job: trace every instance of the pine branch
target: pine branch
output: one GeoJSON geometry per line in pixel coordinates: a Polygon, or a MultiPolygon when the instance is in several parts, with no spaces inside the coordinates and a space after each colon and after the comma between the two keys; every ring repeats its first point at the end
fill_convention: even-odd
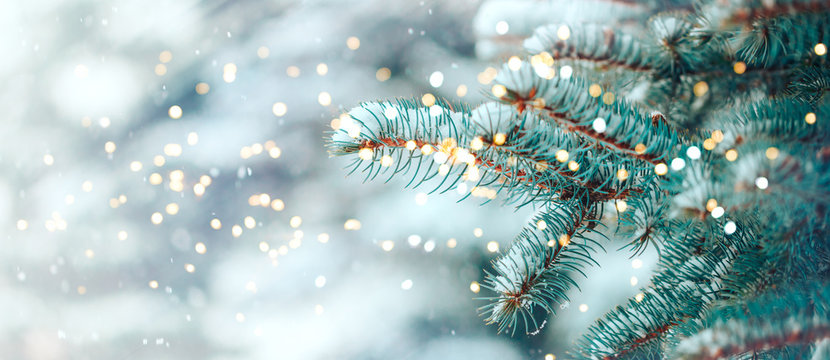
{"type": "Polygon", "coordinates": [[[496,79],[497,83],[504,86],[508,91],[498,99],[505,103],[512,104],[520,113],[526,110],[537,113],[543,118],[581,136],[600,148],[606,149],[613,154],[618,154],[655,164],[662,162],[669,157],[678,141],[677,133],[658,116],[646,117],[640,110],[623,100],[619,100],[606,104],[590,95],[587,88],[578,80],[557,77],[546,79],[536,75],[531,65],[524,63],[515,72],[506,65],[496,79]],[[606,123],[601,132],[594,127],[594,121],[599,117],[606,123]]]}
{"type": "Polygon", "coordinates": [[[539,331],[546,321],[539,321],[533,313],[540,308],[546,314],[555,312],[555,304],[568,301],[567,292],[571,286],[579,287],[571,276],[575,273],[584,274],[582,269],[597,262],[590,255],[602,246],[587,236],[591,231],[595,208],[580,201],[569,202],[552,205],[550,209],[537,215],[522,231],[505,254],[493,261],[493,273],[487,273],[484,283],[485,287],[497,293],[497,297],[485,298],[491,302],[479,310],[487,316],[487,323],[498,323],[498,330],[515,332],[519,327],[523,327],[528,333],[539,331]]]}
{"type": "Polygon", "coordinates": [[[536,29],[533,36],[524,41],[524,48],[531,53],[536,54],[546,52],[556,60],[579,60],[621,67],[629,70],[640,71],[650,70],[649,62],[649,55],[645,45],[631,36],[614,30],[610,28],[591,24],[579,25],[549,24],[536,29]],[[563,27],[568,30],[568,36],[562,36],[558,34],[563,27]]]}
{"type": "Polygon", "coordinates": [[[741,301],[732,305],[720,307],[709,312],[703,321],[704,327],[700,328],[696,334],[682,341],[677,348],[674,357],[686,359],[714,359],[738,355],[753,351],[760,351],[795,345],[809,344],[818,340],[830,338],[830,285],[818,283],[813,283],[802,289],[776,290],[754,299],[741,301]]]}

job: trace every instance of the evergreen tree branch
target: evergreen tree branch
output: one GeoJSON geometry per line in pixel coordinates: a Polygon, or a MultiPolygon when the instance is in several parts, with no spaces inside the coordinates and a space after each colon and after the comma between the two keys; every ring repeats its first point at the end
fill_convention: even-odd
{"type": "Polygon", "coordinates": [[[622,100],[617,100],[605,105],[601,99],[592,97],[585,86],[578,80],[557,77],[546,79],[536,75],[529,64],[523,63],[519,69],[513,71],[506,65],[495,81],[507,89],[506,93],[498,99],[505,103],[512,104],[520,113],[526,110],[536,112],[542,117],[572,132],[579,134],[599,147],[615,153],[654,164],[662,163],[672,153],[674,145],[678,143],[677,133],[659,116],[645,117],[638,108],[622,100]],[[596,118],[601,118],[606,124],[602,131],[597,131],[593,125],[596,118]]]}
{"type": "Polygon", "coordinates": [[[818,340],[830,338],[830,285],[814,282],[803,288],[793,288],[786,290],[773,290],[762,296],[749,300],[740,300],[731,305],[719,307],[708,312],[697,333],[682,341],[677,348],[675,357],[686,359],[714,359],[738,355],[754,351],[760,351],[795,345],[810,344],[818,340]]]}
{"type": "Polygon", "coordinates": [[[513,333],[521,326],[528,332],[536,332],[544,325],[544,321],[539,321],[533,311],[542,310],[546,314],[555,312],[554,308],[557,303],[568,301],[567,292],[572,286],[578,287],[571,275],[577,273],[584,275],[582,269],[597,262],[590,255],[602,246],[588,236],[596,209],[592,205],[585,203],[586,197],[579,199],[552,205],[550,209],[537,215],[522,231],[505,253],[493,261],[493,273],[488,272],[483,284],[487,288],[497,293],[496,297],[486,298],[491,302],[479,310],[487,316],[487,323],[497,323],[499,332],[506,331],[513,333]]]}
{"type": "Polygon", "coordinates": [[[640,71],[646,71],[650,70],[647,47],[631,36],[614,30],[610,28],[591,24],[581,25],[549,24],[536,29],[533,36],[524,41],[524,48],[531,53],[536,54],[546,52],[556,60],[580,60],[621,67],[629,70],[640,71]],[[560,30],[568,36],[559,36],[560,30]]]}

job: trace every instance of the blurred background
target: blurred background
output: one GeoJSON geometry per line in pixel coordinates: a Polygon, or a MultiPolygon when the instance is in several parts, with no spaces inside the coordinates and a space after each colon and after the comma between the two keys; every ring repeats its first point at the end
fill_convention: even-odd
{"type": "Polygon", "coordinates": [[[361,101],[432,94],[477,105],[506,57],[521,53],[521,42],[537,25],[565,21],[634,21],[652,14],[656,7],[619,2],[317,0],[287,1],[151,0],[147,1],[35,0],[0,4],[0,109],[0,359],[551,359],[563,356],[576,337],[599,315],[646,285],[654,254],[632,259],[616,250],[622,243],[609,243],[594,269],[538,335],[499,335],[475,310],[487,302],[474,298],[490,295],[477,284],[492,258],[507,247],[534,210],[501,205],[497,194],[482,193],[457,203],[470,188],[460,186],[455,193],[427,195],[431,187],[405,188],[409,177],[364,183],[361,176],[346,177],[347,159],[328,157],[323,144],[336,118],[361,101]]]}

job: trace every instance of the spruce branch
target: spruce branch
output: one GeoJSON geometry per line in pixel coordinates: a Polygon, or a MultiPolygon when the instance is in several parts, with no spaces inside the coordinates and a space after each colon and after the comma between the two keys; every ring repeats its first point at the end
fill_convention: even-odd
{"type": "Polygon", "coordinates": [[[526,110],[539,114],[543,118],[581,136],[600,148],[606,149],[612,154],[621,154],[653,164],[663,162],[672,154],[674,145],[679,141],[676,131],[658,116],[646,116],[638,108],[623,100],[616,100],[607,105],[601,99],[592,97],[580,80],[555,77],[548,79],[538,76],[530,64],[524,63],[515,71],[505,66],[495,81],[508,90],[498,100],[515,106],[520,113],[526,110]],[[605,125],[600,132],[594,127],[594,123],[599,117],[605,125]]]}
{"type": "Polygon", "coordinates": [[[486,317],[487,323],[497,323],[499,332],[506,331],[513,333],[521,326],[527,333],[539,331],[546,320],[540,321],[533,312],[540,309],[546,314],[555,312],[555,305],[568,300],[567,291],[572,287],[579,287],[571,275],[579,273],[584,276],[583,268],[596,263],[591,254],[602,248],[600,244],[588,236],[592,230],[596,209],[592,206],[584,203],[584,198],[553,205],[538,215],[524,228],[505,253],[493,261],[493,273],[488,272],[483,284],[487,288],[497,293],[497,297],[485,298],[491,303],[479,309],[486,317]]]}
{"type": "Polygon", "coordinates": [[[737,301],[733,304],[715,308],[706,315],[697,333],[682,341],[676,349],[675,357],[685,359],[714,359],[738,355],[754,351],[762,351],[796,345],[806,345],[824,339],[830,338],[830,286],[820,282],[814,282],[803,288],[794,288],[783,290],[774,290],[754,299],[737,301]]]}
{"type": "Polygon", "coordinates": [[[592,24],[580,25],[550,24],[536,29],[533,35],[524,41],[524,48],[532,54],[538,54],[546,52],[556,60],[573,60],[593,62],[606,65],[621,67],[625,69],[637,71],[646,71],[651,69],[649,65],[649,53],[646,46],[632,36],[614,30],[610,28],[592,24]],[[562,36],[560,32],[570,35],[562,36]],[[564,28],[569,31],[560,30],[564,28]]]}

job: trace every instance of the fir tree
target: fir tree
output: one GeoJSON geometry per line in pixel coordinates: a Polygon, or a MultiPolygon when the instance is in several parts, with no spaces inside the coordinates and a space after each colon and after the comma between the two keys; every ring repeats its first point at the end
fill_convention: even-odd
{"type": "Polygon", "coordinates": [[[830,73],[826,53],[830,35],[830,2],[823,0],[714,0],[692,4],[679,3],[674,11],[651,16],[645,34],[633,34],[596,24],[551,24],[539,27],[524,43],[525,55],[511,57],[494,78],[490,101],[474,107],[427,95],[419,99],[398,99],[360,104],[341,118],[328,146],[333,155],[355,155],[351,172],[363,172],[367,179],[407,175],[411,186],[431,186],[432,192],[442,193],[466,183],[475,191],[496,190],[506,205],[535,207],[539,212],[486,272],[484,287],[493,293],[480,311],[499,331],[536,333],[579,281],[585,268],[596,264],[593,254],[618,238],[626,239],[619,256],[630,256],[655,246],[660,256],[657,271],[642,292],[597,320],[570,355],[575,358],[712,358],[725,357],[800,358],[827,353],[830,334],[828,266],[830,261],[827,221],[830,198],[830,142],[828,136],[830,73]]]}

